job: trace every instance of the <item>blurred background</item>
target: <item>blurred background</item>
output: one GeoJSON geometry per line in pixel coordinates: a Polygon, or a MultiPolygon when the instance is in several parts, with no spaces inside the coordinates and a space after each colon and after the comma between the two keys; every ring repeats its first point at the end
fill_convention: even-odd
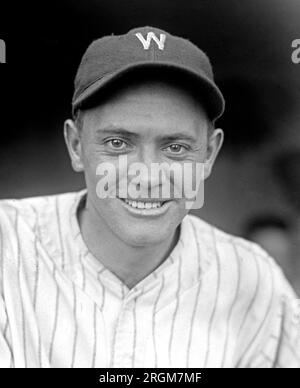
{"type": "Polygon", "coordinates": [[[87,46],[92,40],[108,34],[121,34],[137,26],[152,25],[189,39],[207,52],[214,66],[216,80],[225,96],[227,104],[226,114],[217,124],[225,130],[225,144],[214,170],[205,187],[205,206],[194,213],[228,232],[257,241],[275,257],[300,295],[300,66],[291,62],[292,41],[300,38],[300,0],[294,0],[153,0],[149,1],[139,0],[122,1],[118,0],[61,0],[57,2],[46,0],[42,2],[12,2],[11,9],[0,13],[0,38],[7,42],[7,65],[0,64],[0,135],[0,198],[17,198],[77,190],[84,187],[83,177],[71,170],[63,139],[63,121],[70,116],[74,76],[81,57],[87,46]]]}

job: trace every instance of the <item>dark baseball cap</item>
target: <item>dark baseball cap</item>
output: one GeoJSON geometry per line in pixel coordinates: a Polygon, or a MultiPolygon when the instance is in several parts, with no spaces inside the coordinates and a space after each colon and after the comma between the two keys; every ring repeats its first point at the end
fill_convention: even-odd
{"type": "Polygon", "coordinates": [[[133,29],[126,34],[117,36],[113,35],[101,38],[91,43],[83,56],[75,78],[75,88],[72,103],[73,115],[79,108],[83,109],[87,102],[106,86],[128,74],[143,69],[150,71],[154,69],[166,69],[170,74],[171,70],[193,79],[193,86],[205,102],[208,115],[214,121],[224,113],[225,102],[221,92],[215,83],[212,67],[207,55],[190,41],[170,34],[160,29],[152,27],[142,27],[133,29]]]}

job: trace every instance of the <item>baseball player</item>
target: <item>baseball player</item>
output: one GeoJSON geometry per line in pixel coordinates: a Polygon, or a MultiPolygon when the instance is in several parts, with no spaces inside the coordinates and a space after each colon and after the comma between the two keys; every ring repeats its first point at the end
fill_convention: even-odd
{"type": "MultiPolygon", "coordinates": [[[[183,198],[136,198],[118,195],[105,198],[99,197],[97,169],[102,162],[116,167],[121,156],[126,156],[129,164],[138,163],[148,166],[154,163],[203,163],[205,179],[209,175],[223,141],[223,132],[213,124],[224,111],[224,99],[214,80],[211,65],[206,55],[189,41],[152,27],[142,27],[120,36],[108,36],[95,41],[89,46],[81,61],[75,80],[75,89],[72,104],[74,118],[65,121],[65,137],[73,168],[85,173],[86,189],[79,192],[18,200],[2,200],[0,207],[0,367],[7,367],[252,367],[300,367],[300,340],[299,305],[293,291],[277,265],[258,245],[228,234],[189,214],[183,198]]],[[[137,186],[160,187],[163,183],[143,174],[137,186]]]]}

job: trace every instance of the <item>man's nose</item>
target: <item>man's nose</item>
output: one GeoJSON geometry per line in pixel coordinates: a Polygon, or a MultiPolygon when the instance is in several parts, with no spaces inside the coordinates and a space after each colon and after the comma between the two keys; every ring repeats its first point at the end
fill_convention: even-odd
{"type": "Polygon", "coordinates": [[[137,185],[138,189],[142,191],[146,191],[149,195],[159,189],[162,183],[159,175],[154,173],[154,167],[158,165],[161,161],[159,160],[159,156],[155,150],[149,148],[145,149],[139,153],[139,155],[136,161],[140,166],[139,173],[138,177],[139,177],[137,185]]]}

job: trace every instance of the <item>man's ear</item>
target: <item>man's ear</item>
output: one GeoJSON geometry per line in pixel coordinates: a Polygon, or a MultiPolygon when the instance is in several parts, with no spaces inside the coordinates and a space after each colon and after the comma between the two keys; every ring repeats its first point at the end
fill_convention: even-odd
{"type": "Polygon", "coordinates": [[[82,149],[81,138],[79,130],[75,124],[73,120],[69,119],[65,121],[64,126],[64,136],[65,140],[71,160],[71,163],[73,168],[76,172],[80,172],[84,170],[82,159],[82,149]]]}
{"type": "Polygon", "coordinates": [[[207,150],[207,155],[206,160],[204,166],[204,179],[208,178],[210,176],[212,169],[213,166],[217,156],[222,146],[224,138],[224,133],[222,129],[218,128],[219,129],[214,129],[213,133],[208,137],[207,150]]]}

